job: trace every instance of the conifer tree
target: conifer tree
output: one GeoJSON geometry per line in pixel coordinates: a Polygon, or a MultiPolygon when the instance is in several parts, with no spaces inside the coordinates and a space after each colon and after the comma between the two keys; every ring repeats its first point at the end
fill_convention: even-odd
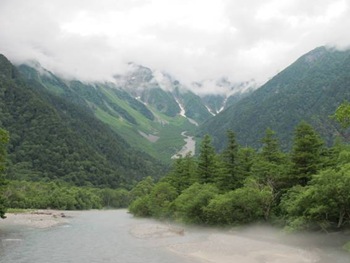
{"type": "Polygon", "coordinates": [[[219,178],[218,186],[222,189],[227,190],[232,190],[242,186],[242,177],[239,171],[238,162],[238,145],[234,133],[231,129],[227,131],[228,142],[227,146],[222,155],[222,169],[219,178]]]}
{"type": "Polygon", "coordinates": [[[321,166],[321,155],[323,143],[320,137],[314,130],[311,125],[303,121],[296,127],[292,151],[291,153],[292,167],[292,174],[297,180],[300,185],[305,186],[310,179],[312,175],[317,173],[321,166]]]}
{"type": "Polygon", "coordinates": [[[195,182],[196,168],[196,164],[191,152],[190,152],[185,155],[185,157],[179,156],[178,157],[175,161],[173,165],[173,168],[169,175],[162,180],[168,182],[180,193],[185,189],[187,188],[195,182]]]}
{"type": "Polygon", "coordinates": [[[287,172],[289,166],[284,154],[281,152],[278,140],[274,131],[268,128],[263,139],[261,141],[263,144],[261,151],[256,157],[252,166],[252,173],[256,179],[260,184],[267,185],[272,188],[273,192],[277,195],[284,186],[289,183],[286,182],[287,172]]]}
{"type": "Polygon", "coordinates": [[[218,170],[215,150],[211,142],[211,138],[209,135],[205,135],[201,143],[200,148],[200,153],[198,159],[197,175],[200,183],[212,183],[216,182],[217,170],[218,170]]]}
{"type": "Polygon", "coordinates": [[[263,144],[261,155],[266,161],[271,162],[277,163],[281,161],[281,159],[282,155],[280,151],[278,139],[276,137],[276,133],[268,127],[265,134],[265,137],[261,140],[263,144]]]}

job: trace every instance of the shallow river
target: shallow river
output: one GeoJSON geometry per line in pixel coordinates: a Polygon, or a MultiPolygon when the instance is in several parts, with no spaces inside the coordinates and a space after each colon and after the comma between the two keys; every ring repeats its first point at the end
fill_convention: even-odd
{"type": "Polygon", "coordinates": [[[82,263],[98,262],[105,263],[115,262],[122,263],[169,263],[226,262],[244,263],[249,262],[277,262],[281,263],[288,262],[299,263],[324,262],[341,263],[350,262],[350,256],[330,246],[324,249],[318,244],[310,244],[312,239],[302,239],[307,243],[291,238],[283,245],[277,234],[257,229],[244,232],[226,234],[216,230],[185,228],[184,234],[179,232],[182,228],[166,224],[160,224],[155,221],[147,219],[135,219],[124,210],[114,210],[112,211],[97,211],[75,212],[73,218],[69,219],[69,223],[47,229],[38,229],[0,225],[0,262],[13,263],[63,263],[67,262],[82,263]]]}

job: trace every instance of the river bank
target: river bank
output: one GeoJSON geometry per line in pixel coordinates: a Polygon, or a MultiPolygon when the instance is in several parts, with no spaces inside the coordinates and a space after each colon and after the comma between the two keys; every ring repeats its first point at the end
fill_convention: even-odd
{"type": "Polygon", "coordinates": [[[53,210],[46,209],[44,210],[33,210],[29,211],[21,212],[6,213],[6,218],[0,221],[0,224],[4,226],[23,226],[33,228],[49,228],[68,223],[69,218],[78,212],[73,211],[69,211],[53,210]]]}
{"type": "Polygon", "coordinates": [[[344,239],[336,241],[337,236],[333,235],[316,233],[292,234],[287,234],[281,230],[270,227],[256,226],[249,227],[236,230],[223,230],[212,228],[193,228],[186,226],[173,225],[168,223],[154,222],[151,223],[134,225],[131,229],[130,233],[137,238],[146,239],[156,243],[165,243],[168,250],[187,259],[191,259],[195,262],[211,263],[229,263],[233,262],[248,263],[310,263],[349,262],[350,258],[350,254],[341,249],[341,245],[344,239]]]}

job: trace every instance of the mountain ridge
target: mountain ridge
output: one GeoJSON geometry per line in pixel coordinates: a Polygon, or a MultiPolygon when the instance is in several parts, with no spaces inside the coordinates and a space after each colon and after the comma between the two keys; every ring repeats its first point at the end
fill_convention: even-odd
{"type": "Polygon", "coordinates": [[[344,100],[350,100],[350,81],[349,77],[350,59],[350,50],[340,51],[324,47],[319,47],[303,55],[293,63],[247,97],[236,103],[202,125],[200,134],[208,133],[214,137],[214,142],[218,150],[222,148],[225,136],[226,130],[231,129],[237,133],[238,140],[241,144],[259,147],[259,141],[268,127],[276,131],[284,149],[289,148],[292,140],[294,127],[302,120],[309,122],[319,131],[327,143],[331,144],[338,131],[338,127],[329,117],[344,100]]]}
{"type": "Polygon", "coordinates": [[[102,187],[127,187],[146,176],[160,176],[166,168],[156,160],[146,154],[131,148],[129,144],[107,126],[95,118],[86,108],[78,106],[50,92],[34,79],[30,80],[24,79],[17,70],[4,56],[0,56],[0,113],[1,127],[10,132],[10,142],[8,147],[9,165],[7,172],[8,179],[27,180],[62,180],[80,186],[92,185],[102,187]]]}
{"type": "MultiPolygon", "coordinates": [[[[206,105],[205,100],[184,87],[180,82],[174,79],[168,74],[152,71],[151,69],[133,64],[133,70],[123,76],[116,76],[116,83],[85,83],[78,80],[65,80],[44,69],[38,64],[27,65],[23,64],[18,66],[19,71],[29,80],[33,79],[39,82],[49,91],[83,107],[109,126],[117,133],[121,135],[129,144],[142,150],[166,163],[170,162],[172,156],[182,149],[185,143],[182,133],[186,131],[194,135],[197,126],[214,115],[206,105]]],[[[221,97],[223,103],[228,99],[221,97]]],[[[220,105],[221,109],[225,105],[220,105]]]]}

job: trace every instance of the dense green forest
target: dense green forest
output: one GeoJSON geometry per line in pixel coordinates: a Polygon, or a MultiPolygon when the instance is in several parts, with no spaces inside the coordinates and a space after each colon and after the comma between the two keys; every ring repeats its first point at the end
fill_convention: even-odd
{"type": "MultiPolygon", "coordinates": [[[[215,152],[209,134],[203,138],[198,156],[179,157],[175,162],[170,173],[155,184],[150,178],[143,179],[133,190],[138,198],[131,203],[129,210],[136,216],[150,216],[161,219],[168,218],[187,223],[230,226],[260,222],[265,222],[286,227],[291,230],[311,229],[315,230],[319,229],[326,230],[348,228],[350,224],[350,146],[337,140],[332,147],[326,147],[320,136],[315,131],[312,126],[305,122],[301,122],[295,127],[291,151],[287,153],[281,151],[277,136],[271,129],[267,129],[261,140],[262,147],[258,150],[248,147],[243,147],[237,144],[235,133],[228,130],[226,148],[219,154],[215,152]]],[[[334,117],[347,127],[349,118],[344,107],[340,107],[334,117]]]]}
{"type": "MultiPolygon", "coordinates": [[[[194,133],[195,125],[190,123],[186,118],[177,114],[180,112],[179,107],[174,98],[174,94],[163,90],[151,81],[153,78],[152,72],[149,68],[145,73],[147,77],[141,79],[137,72],[125,83],[121,85],[109,82],[96,82],[88,83],[75,80],[68,80],[58,76],[44,69],[38,64],[33,63],[30,65],[20,65],[17,68],[26,83],[36,83],[36,85],[32,85],[33,89],[42,95],[48,93],[57,100],[57,96],[63,101],[72,105],[68,110],[59,108],[59,111],[63,110],[69,113],[71,108],[78,108],[83,109],[84,113],[102,122],[125,141],[132,147],[145,153],[143,159],[147,154],[164,163],[168,166],[173,155],[181,149],[184,143],[183,136],[180,134],[185,130],[194,133]],[[142,93],[136,92],[142,85],[146,85],[142,93]]],[[[119,155],[129,155],[128,149],[118,152],[119,155]]],[[[121,164],[128,166],[128,161],[121,164]]],[[[54,103],[53,106],[60,106],[60,104],[54,103]]],[[[194,105],[193,100],[189,104],[194,105]]]]}
{"type": "Polygon", "coordinates": [[[12,165],[7,162],[7,153],[6,148],[9,141],[9,133],[1,128],[0,131],[0,217],[4,219],[7,208],[19,208],[28,209],[32,208],[39,209],[45,209],[50,208],[54,209],[71,210],[91,209],[110,208],[119,208],[128,206],[132,197],[132,193],[122,188],[118,189],[86,187],[78,187],[65,182],[56,180],[49,182],[40,181],[36,182],[13,180],[6,179],[6,170],[12,168],[5,165],[12,165]]]}
{"type": "Polygon", "coordinates": [[[0,56],[0,127],[8,131],[10,135],[7,149],[8,153],[8,163],[6,173],[7,179],[33,181],[64,181],[72,185],[81,186],[89,186],[113,188],[130,187],[136,182],[147,176],[161,176],[164,172],[164,166],[158,161],[147,154],[131,147],[124,139],[95,117],[89,108],[77,105],[65,99],[47,91],[37,80],[24,80],[19,72],[4,56],[0,56]]]}

